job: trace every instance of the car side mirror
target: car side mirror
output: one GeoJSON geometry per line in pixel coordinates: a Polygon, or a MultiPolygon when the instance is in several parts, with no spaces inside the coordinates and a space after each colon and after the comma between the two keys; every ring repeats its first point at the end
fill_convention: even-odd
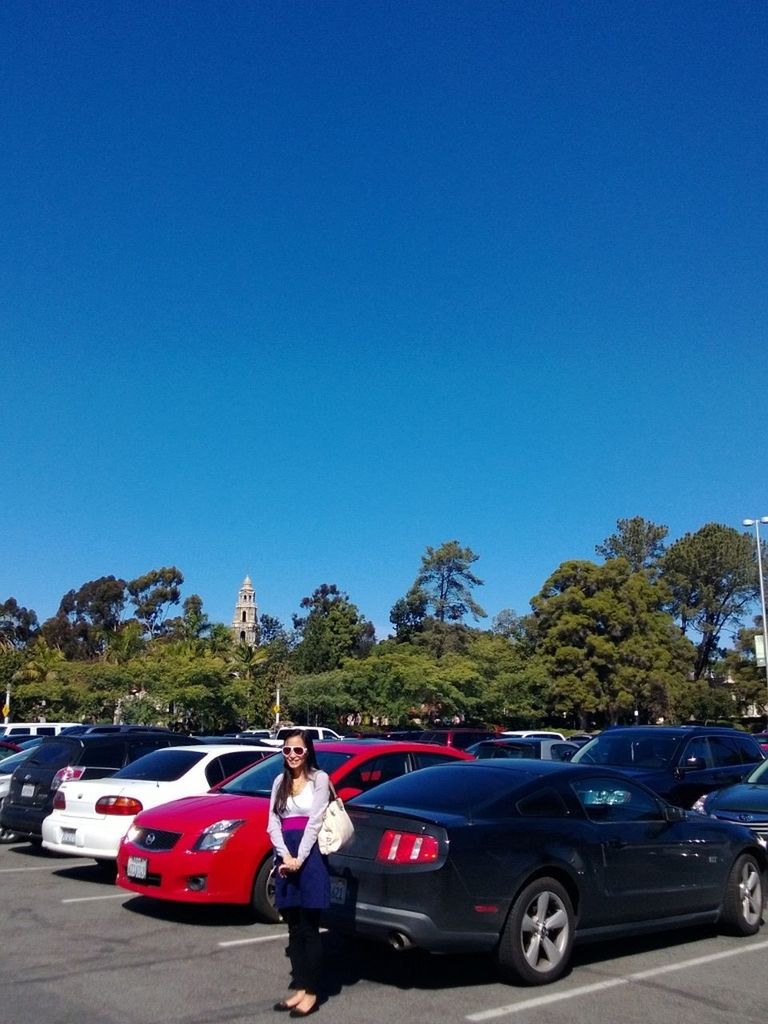
{"type": "Polygon", "coordinates": [[[701,757],[689,757],[683,763],[682,767],[687,770],[700,770],[706,768],[706,761],[701,757]]]}
{"type": "Polygon", "coordinates": [[[668,822],[676,822],[685,820],[686,814],[685,810],[679,807],[672,805],[666,805],[664,808],[664,820],[668,822]]]}

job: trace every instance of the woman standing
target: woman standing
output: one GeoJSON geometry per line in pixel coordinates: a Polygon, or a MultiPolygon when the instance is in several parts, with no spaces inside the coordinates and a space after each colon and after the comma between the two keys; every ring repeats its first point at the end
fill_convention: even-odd
{"type": "Polygon", "coordinates": [[[317,764],[312,738],[297,728],[285,737],[282,752],[284,761],[283,772],[276,778],[271,791],[268,831],[275,853],[275,902],[289,928],[288,952],[292,968],[292,993],[273,1007],[276,1011],[287,1011],[292,1018],[307,1016],[318,1009],[322,951],[319,930],[320,914],[329,904],[329,877],[325,859],[320,853],[316,840],[329,799],[329,777],[317,764]]]}

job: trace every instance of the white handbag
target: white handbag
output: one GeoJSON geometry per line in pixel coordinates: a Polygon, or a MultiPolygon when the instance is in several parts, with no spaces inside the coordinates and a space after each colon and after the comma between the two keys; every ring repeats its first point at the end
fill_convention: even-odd
{"type": "Polygon", "coordinates": [[[318,833],[317,840],[319,851],[324,855],[336,852],[349,842],[354,834],[354,827],[342,800],[338,796],[332,783],[329,781],[332,797],[327,807],[318,833]]]}

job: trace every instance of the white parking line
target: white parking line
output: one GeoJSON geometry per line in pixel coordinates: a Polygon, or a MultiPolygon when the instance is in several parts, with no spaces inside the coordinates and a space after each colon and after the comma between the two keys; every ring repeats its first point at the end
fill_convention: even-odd
{"type": "Polygon", "coordinates": [[[0,874],[7,873],[41,871],[51,871],[53,866],[49,865],[47,866],[22,867],[6,868],[0,869],[0,874]]]}
{"type": "Polygon", "coordinates": [[[468,1015],[465,1020],[473,1022],[480,1022],[563,1001],[602,991],[616,987],[701,965],[736,956],[742,956],[751,952],[762,951],[768,948],[768,940],[752,945],[740,945],[738,949],[725,951],[635,973],[625,976],[572,989],[566,992],[547,995],[468,1015]]]}
{"type": "Polygon", "coordinates": [[[108,894],[95,896],[72,898],[67,898],[61,899],[61,904],[66,904],[84,902],[115,899],[123,899],[127,898],[127,893],[121,893],[119,894],[108,894]]]}
{"type": "Polygon", "coordinates": [[[222,948],[231,947],[249,944],[272,941],[279,939],[283,939],[287,938],[287,932],[280,932],[280,933],[263,936],[244,939],[232,940],[218,942],[217,945],[222,948]]]}
{"type": "MultiPolygon", "coordinates": [[[[221,948],[271,941],[278,939],[286,939],[288,934],[286,930],[282,932],[251,938],[223,941],[216,944],[221,948]]],[[[327,933],[328,929],[326,928],[319,928],[321,934],[327,933]]]]}

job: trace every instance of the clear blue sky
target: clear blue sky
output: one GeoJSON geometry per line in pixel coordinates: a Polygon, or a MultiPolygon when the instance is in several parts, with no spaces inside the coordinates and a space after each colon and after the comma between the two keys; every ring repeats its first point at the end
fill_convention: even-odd
{"type": "Polygon", "coordinates": [[[671,540],[712,520],[737,526],[744,516],[768,514],[766,404],[768,281],[768,6],[763,2],[424,2],[307,2],[102,2],[7,0],[0,9],[2,148],[0,155],[2,493],[0,497],[0,601],[11,595],[46,619],[67,590],[106,573],[128,578],[175,563],[214,620],[229,621],[242,576],[252,576],[261,609],[289,622],[301,599],[322,582],[337,583],[386,636],[390,607],[411,585],[426,547],[456,538],[479,554],[480,600],[491,616],[507,606],[521,612],[561,560],[590,557],[620,517],[640,515],[669,526],[671,540]]]}

